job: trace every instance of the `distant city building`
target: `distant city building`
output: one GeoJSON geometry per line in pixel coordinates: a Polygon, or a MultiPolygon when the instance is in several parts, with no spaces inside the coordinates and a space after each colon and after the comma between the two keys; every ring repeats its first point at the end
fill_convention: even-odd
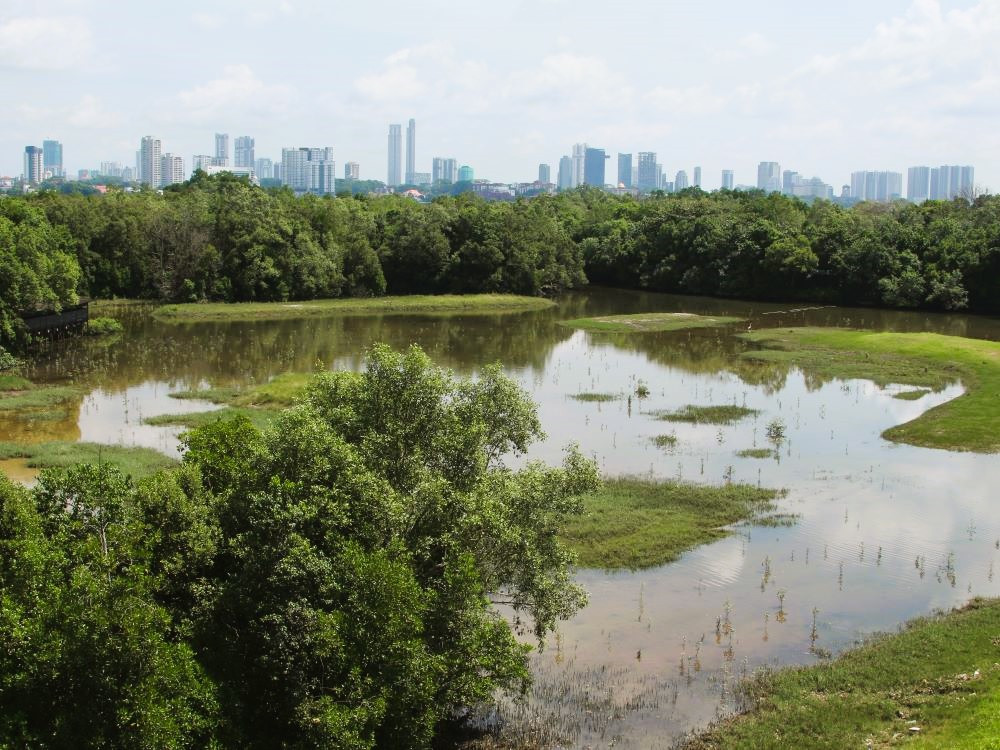
{"type": "Polygon", "coordinates": [[[42,144],[43,158],[43,172],[51,176],[58,177],[64,176],[63,155],[63,146],[59,141],[53,140],[43,140],[42,144]]]}
{"type": "Polygon", "coordinates": [[[562,190],[572,189],[573,185],[572,183],[573,171],[573,163],[570,156],[563,156],[560,158],[557,178],[557,189],[562,190]]]}
{"type": "Polygon", "coordinates": [[[540,163],[538,169],[538,182],[545,184],[551,184],[551,173],[550,166],[544,163],[540,163]]]}
{"type": "Polygon", "coordinates": [[[215,157],[221,161],[216,163],[222,166],[228,166],[229,162],[229,135],[224,133],[215,133],[215,157]]]}
{"type": "Polygon", "coordinates": [[[930,197],[930,178],[931,168],[924,166],[918,167],[911,167],[908,169],[907,182],[907,191],[906,196],[909,201],[917,203],[921,203],[930,197]]]}
{"type": "Polygon", "coordinates": [[[457,181],[457,173],[458,169],[457,160],[453,158],[435,157],[432,160],[432,168],[431,179],[432,183],[444,182],[447,183],[453,183],[457,181]]]}
{"type": "Polygon", "coordinates": [[[604,187],[605,183],[605,161],[610,158],[603,149],[599,149],[587,147],[585,151],[584,176],[584,184],[599,187],[604,187]]]}
{"type": "Polygon", "coordinates": [[[734,186],[734,174],[733,170],[726,169],[722,170],[721,183],[721,189],[733,190],[734,186]]]}
{"type": "Polygon", "coordinates": [[[24,165],[23,178],[26,185],[33,186],[37,185],[44,179],[43,164],[43,148],[36,146],[26,146],[24,154],[24,165]]]}
{"type": "Polygon", "coordinates": [[[693,185],[700,189],[702,186],[702,170],[700,166],[695,166],[693,172],[693,185]]]}
{"type": "Polygon", "coordinates": [[[781,172],[779,163],[775,162],[760,162],[758,166],[758,171],[757,188],[769,192],[778,192],[781,188],[781,172]]]}
{"type": "Polygon", "coordinates": [[[972,166],[944,165],[930,170],[929,181],[929,198],[933,200],[950,200],[956,197],[963,197],[971,200],[974,196],[974,170],[972,166]]]}
{"type": "Polygon", "coordinates": [[[463,165],[457,170],[457,182],[472,182],[474,179],[474,171],[471,166],[463,165]]]}
{"type": "Polygon", "coordinates": [[[248,167],[242,167],[214,165],[209,165],[203,170],[209,175],[214,175],[224,173],[230,174],[234,176],[247,179],[254,184],[259,184],[259,178],[254,168],[248,167]]]}
{"type": "Polygon", "coordinates": [[[432,174],[428,172],[414,172],[410,174],[411,184],[422,186],[432,184],[432,174]]]}
{"type": "Polygon", "coordinates": [[[675,191],[679,192],[689,187],[689,183],[687,174],[685,170],[681,170],[676,173],[673,187],[675,191]]]}
{"type": "Polygon", "coordinates": [[[274,166],[273,161],[269,158],[260,158],[255,160],[255,171],[258,179],[274,179],[274,166]]]}
{"type": "Polygon", "coordinates": [[[827,184],[818,177],[807,179],[802,178],[798,173],[793,173],[794,176],[788,186],[787,195],[805,199],[822,199],[831,200],[833,197],[833,187],[827,184]]]}
{"type": "Polygon", "coordinates": [[[617,185],[621,185],[622,187],[629,188],[633,186],[632,177],[633,170],[632,165],[633,158],[631,153],[618,153],[618,178],[617,185]]]}
{"type": "Polygon", "coordinates": [[[793,186],[800,177],[799,173],[791,170],[785,170],[782,174],[782,192],[786,195],[793,195],[793,186]]]}
{"type": "Polygon", "coordinates": [[[122,177],[122,165],[116,161],[102,161],[100,167],[100,174],[109,177],[122,177]]]}
{"type": "Polygon", "coordinates": [[[408,123],[406,134],[406,173],[405,182],[408,184],[423,184],[417,181],[415,174],[415,164],[416,132],[415,121],[412,117],[408,123]]]}
{"type": "Polygon", "coordinates": [[[161,141],[153,136],[146,136],[141,139],[138,162],[138,182],[157,188],[161,183],[161,141]]]}
{"type": "Polygon", "coordinates": [[[348,162],[345,164],[344,177],[347,180],[358,180],[360,172],[359,169],[359,164],[356,162],[348,162]]]}
{"type": "Polygon", "coordinates": [[[583,184],[585,179],[585,159],[587,147],[586,143],[578,143],[573,146],[572,151],[572,178],[571,187],[575,188],[583,184]]]}
{"type": "Polygon", "coordinates": [[[402,126],[399,124],[390,124],[388,136],[388,156],[387,185],[390,187],[396,187],[402,184],[402,126]]]}
{"type": "Polygon", "coordinates": [[[281,177],[282,183],[298,193],[335,194],[335,162],[333,158],[333,149],[329,147],[321,148],[301,147],[303,148],[282,148],[281,177]]]}
{"type": "Polygon", "coordinates": [[[657,166],[657,154],[654,152],[638,152],[637,181],[637,186],[642,193],[660,188],[657,166]]]}
{"type": "Polygon", "coordinates": [[[159,186],[161,187],[173,184],[178,184],[184,182],[186,178],[183,158],[174,154],[166,153],[161,156],[160,179],[159,186]]]}
{"type": "Polygon", "coordinates": [[[124,182],[132,182],[137,179],[137,175],[135,171],[132,167],[127,166],[123,166],[121,170],[121,177],[124,182]]]}
{"type": "Polygon", "coordinates": [[[240,136],[235,139],[234,164],[235,167],[254,169],[255,165],[255,139],[249,136],[240,136]]]}
{"type": "Polygon", "coordinates": [[[851,198],[861,201],[890,202],[902,198],[902,174],[897,172],[880,171],[859,171],[851,174],[851,198]]]}

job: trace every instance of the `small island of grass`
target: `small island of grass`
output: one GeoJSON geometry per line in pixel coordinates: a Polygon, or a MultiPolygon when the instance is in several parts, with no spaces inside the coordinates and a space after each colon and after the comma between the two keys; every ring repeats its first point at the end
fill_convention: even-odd
{"type": "Polygon", "coordinates": [[[744,319],[727,316],[706,316],[689,313],[673,312],[671,313],[646,313],[583,318],[561,321],[561,325],[590,331],[614,333],[638,333],[671,331],[717,327],[739,322],[744,319]]]}
{"type": "Polygon", "coordinates": [[[441,314],[492,314],[538,310],[553,306],[554,302],[545,298],[505,294],[473,294],[469,295],[416,295],[364,298],[346,298],[311,300],[292,302],[202,303],[172,304],[159,307],[153,313],[154,317],[165,322],[246,321],[276,320],[344,315],[441,314]]]}
{"type": "Polygon", "coordinates": [[[764,459],[773,457],[775,455],[775,451],[771,448],[756,447],[758,448],[748,448],[737,451],[736,454],[739,457],[745,458],[764,459]]]}
{"type": "Polygon", "coordinates": [[[892,397],[898,400],[902,400],[913,401],[918,400],[928,394],[930,391],[926,389],[915,389],[913,390],[907,390],[894,393],[892,397]]]}
{"type": "Polygon", "coordinates": [[[700,424],[729,425],[751,416],[758,414],[760,410],[734,405],[686,405],[680,409],[671,411],[659,411],[652,413],[656,418],[664,421],[700,424]]]}
{"type": "Polygon", "coordinates": [[[0,459],[25,459],[25,465],[30,468],[65,468],[81,463],[103,463],[110,464],[135,477],[148,476],[162,469],[177,465],[177,461],[152,448],[109,445],[85,442],[55,441],[31,444],[0,443],[0,459]]]}
{"type": "Polygon", "coordinates": [[[588,402],[603,403],[610,402],[620,399],[619,395],[608,393],[584,392],[569,395],[572,399],[583,402],[588,402]]]}

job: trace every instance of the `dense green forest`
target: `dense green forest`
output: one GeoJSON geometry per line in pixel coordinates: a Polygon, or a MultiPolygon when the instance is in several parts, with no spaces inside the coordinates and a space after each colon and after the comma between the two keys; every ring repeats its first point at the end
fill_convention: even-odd
{"type": "Polygon", "coordinates": [[[0,200],[2,334],[8,345],[14,333],[12,310],[69,303],[76,296],[145,298],[169,301],[260,301],[408,293],[489,292],[552,295],[587,282],[656,291],[776,300],[812,300],[838,304],[1000,312],[1000,196],[921,204],[861,204],[849,209],[822,200],[814,203],[757,191],[704,193],[696,189],[638,200],[586,189],[510,203],[488,203],[466,194],[422,204],[403,197],[296,197],[287,190],[257,188],[230,176],[199,176],[159,193],[65,194],[51,191],[0,200]]]}

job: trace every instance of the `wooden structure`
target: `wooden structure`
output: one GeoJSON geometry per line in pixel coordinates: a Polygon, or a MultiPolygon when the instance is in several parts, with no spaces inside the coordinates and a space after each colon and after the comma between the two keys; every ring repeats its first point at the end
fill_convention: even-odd
{"type": "Polygon", "coordinates": [[[34,337],[59,338],[68,335],[81,333],[89,318],[89,300],[83,300],[77,305],[65,308],[59,312],[47,310],[25,312],[21,314],[27,332],[34,337]]]}

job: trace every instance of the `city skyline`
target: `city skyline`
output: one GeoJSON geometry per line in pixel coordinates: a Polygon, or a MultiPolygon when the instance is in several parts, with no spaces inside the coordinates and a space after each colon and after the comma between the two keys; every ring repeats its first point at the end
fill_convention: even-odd
{"type": "Polygon", "coordinates": [[[763,157],[794,165],[803,174],[822,175],[837,189],[859,168],[904,172],[914,164],[976,164],[979,186],[1000,188],[1000,141],[992,125],[1000,103],[1000,75],[989,51],[1000,33],[1000,3],[885,0],[874,14],[870,5],[850,0],[824,11],[780,0],[761,9],[726,3],[725,11],[640,3],[610,13],[590,0],[570,7],[559,0],[517,4],[501,19],[484,23],[488,10],[440,1],[420,10],[390,1],[388,8],[339,11],[309,2],[286,3],[251,0],[245,13],[229,13],[227,3],[194,4],[179,0],[161,35],[142,34],[149,20],[146,8],[46,0],[32,4],[16,1],[0,13],[0,63],[13,109],[0,139],[0,174],[19,175],[25,146],[52,137],[64,143],[67,174],[111,160],[129,165],[139,136],[153,132],[185,159],[210,152],[212,132],[254,135],[257,153],[273,160],[291,143],[331,144],[340,160],[359,163],[363,180],[386,174],[385,123],[419,120],[422,134],[414,171],[429,172],[433,155],[457,154],[478,173],[499,181],[525,180],[543,163],[554,164],[572,142],[596,144],[610,154],[656,151],[666,174],[700,165],[706,190],[718,187],[722,168],[734,170],[737,183],[752,184],[751,172],[763,157]],[[344,50],[308,44],[298,34],[318,34],[325,18],[352,32],[344,50]],[[175,24],[205,53],[194,59],[177,55],[168,42],[175,24]],[[663,65],[651,72],[634,50],[662,36],[663,65]],[[169,53],[171,64],[136,73],[133,61],[169,53]],[[515,32],[531,52],[508,61],[503,53],[515,32]],[[386,13],[394,19],[383,35],[361,33],[386,13]],[[320,74],[333,64],[342,72],[328,87],[320,74]],[[790,59],[785,51],[792,41],[804,52],[790,59]],[[300,57],[294,67],[283,62],[291,49],[300,57]],[[693,56],[710,38],[712,54],[693,56]],[[245,45],[241,35],[250,34],[259,44],[245,45]],[[602,24],[588,22],[600,12],[602,24]]]}

